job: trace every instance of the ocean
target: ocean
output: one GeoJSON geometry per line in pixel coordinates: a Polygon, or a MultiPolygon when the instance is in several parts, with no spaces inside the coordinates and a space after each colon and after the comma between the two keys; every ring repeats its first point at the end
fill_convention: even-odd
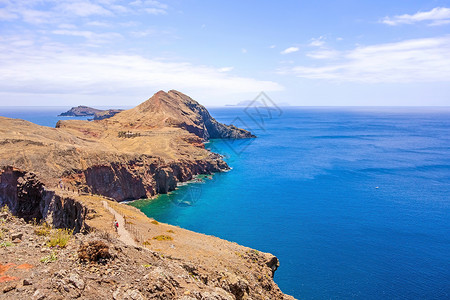
{"type": "MultiPolygon", "coordinates": [[[[275,275],[275,280],[283,292],[300,299],[450,299],[450,108],[322,108],[290,107],[255,115],[243,108],[229,108],[210,108],[210,112],[218,121],[252,129],[258,138],[238,141],[214,140],[207,144],[208,148],[223,155],[233,170],[227,172],[214,174],[213,178],[180,186],[176,191],[153,200],[138,200],[131,204],[157,220],[199,232],[212,235],[276,255],[281,264],[275,275]]],[[[37,115],[18,108],[0,109],[0,115],[23,118],[42,125],[54,126],[57,113],[67,110],[44,108],[37,115]]]]}

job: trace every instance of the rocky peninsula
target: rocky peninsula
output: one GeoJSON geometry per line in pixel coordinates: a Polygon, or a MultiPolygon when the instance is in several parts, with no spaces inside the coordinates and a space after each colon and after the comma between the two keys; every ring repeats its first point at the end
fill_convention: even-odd
{"type": "Polygon", "coordinates": [[[0,117],[0,206],[7,206],[9,211],[1,213],[0,250],[0,298],[60,299],[105,297],[109,299],[293,299],[282,293],[273,281],[273,275],[278,266],[278,258],[215,237],[207,236],[151,220],[135,208],[117,203],[128,199],[149,198],[175,189],[178,182],[185,182],[200,174],[210,174],[230,169],[220,156],[205,149],[204,142],[211,138],[255,138],[249,131],[217,122],[204,107],[186,95],[173,90],[168,92],[161,91],[135,108],[118,113],[110,118],[93,121],[68,120],[58,122],[56,128],[43,127],[26,121],[0,117]],[[46,235],[38,234],[45,224],[70,230],[67,246],[49,249],[48,242],[58,229],[50,229],[46,235]],[[114,231],[113,219],[119,219],[121,231],[114,231]],[[41,257],[50,257],[49,261],[41,257]]]}
{"type": "Polygon", "coordinates": [[[73,107],[69,110],[60,114],[59,116],[78,117],[94,116],[93,120],[100,120],[112,117],[113,116],[122,111],[124,110],[120,109],[114,109],[102,110],[93,108],[86,106],[76,106],[78,107],[73,107]]]}

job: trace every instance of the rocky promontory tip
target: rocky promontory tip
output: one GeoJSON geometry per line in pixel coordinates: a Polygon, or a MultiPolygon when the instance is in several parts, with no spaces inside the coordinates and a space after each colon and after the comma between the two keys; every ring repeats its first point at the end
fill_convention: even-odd
{"type": "Polygon", "coordinates": [[[68,116],[75,117],[90,116],[94,116],[96,113],[101,112],[103,111],[98,109],[97,109],[86,106],[76,106],[78,107],[73,107],[69,110],[57,116],[68,116]]]}
{"type": "Polygon", "coordinates": [[[66,112],[60,114],[59,116],[77,117],[94,116],[93,120],[100,120],[112,117],[113,116],[122,111],[124,110],[120,109],[114,109],[102,110],[93,108],[86,106],[76,106],[78,107],[73,107],[69,110],[66,112]]]}

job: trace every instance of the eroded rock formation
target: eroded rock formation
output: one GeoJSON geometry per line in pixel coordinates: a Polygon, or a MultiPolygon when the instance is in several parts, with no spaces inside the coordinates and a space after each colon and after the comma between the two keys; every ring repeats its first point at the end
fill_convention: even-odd
{"type": "Polygon", "coordinates": [[[59,196],[53,191],[46,189],[43,183],[39,181],[35,174],[17,169],[13,167],[5,167],[0,170],[0,207],[7,205],[13,214],[27,221],[32,221],[37,222],[46,221],[54,226],[58,228],[68,228],[73,229],[76,233],[87,229],[85,219],[88,209],[72,198],[59,196]]]}

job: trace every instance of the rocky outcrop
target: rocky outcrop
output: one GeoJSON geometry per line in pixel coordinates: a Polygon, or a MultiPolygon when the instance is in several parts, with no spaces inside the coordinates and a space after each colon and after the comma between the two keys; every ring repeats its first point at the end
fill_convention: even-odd
{"type": "Polygon", "coordinates": [[[101,120],[113,117],[114,116],[124,110],[121,109],[109,109],[107,110],[95,113],[93,120],[101,120]]]}
{"type": "Polygon", "coordinates": [[[85,222],[85,217],[88,211],[88,209],[72,198],[56,195],[54,191],[47,190],[34,173],[27,172],[11,167],[4,167],[0,172],[0,207],[7,205],[13,214],[27,221],[34,221],[39,222],[44,220],[58,228],[69,228],[74,230],[74,232],[79,232],[87,229],[85,222]]]}
{"type": "MultiPolygon", "coordinates": [[[[6,212],[0,212],[0,218],[2,233],[0,240],[5,245],[0,248],[0,299],[122,299],[197,300],[206,299],[229,300],[269,299],[292,300],[293,298],[282,293],[268,274],[269,270],[263,263],[268,259],[264,253],[252,253],[252,260],[248,260],[243,247],[230,243],[228,246],[245,254],[241,257],[234,254],[236,260],[232,264],[218,255],[215,259],[224,263],[222,267],[213,267],[209,264],[194,262],[184,258],[176,258],[160,252],[126,245],[122,243],[112,235],[94,231],[84,235],[76,234],[70,238],[65,247],[55,247],[51,249],[46,246],[49,237],[36,234],[40,227],[30,225],[6,212]],[[102,259],[97,259],[87,262],[88,250],[91,257],[101,255],[102,259]]],[[[56,234],[55,230],[50,230],[49,235],[56,234]]]]}
{"type": "Polygon", "coordinates": [[[188,96],[180,92],[171,89],[169,92],[159,91],[146,101],[135,108],[123,112],[119,115],[112,118],[115,121],[130,124],[134,127],[149,126],[159,127],[163,126],[168,127],[176,127],[181,128],[199,137],[204,141],[221,138],[231,139],[252,138],[257,137],[250,132],[232,125],[226,125],[219,122],[210,115],[206,108],[188,96]]]}
{"type": "Polygon", "coordinates": [[[165,194],[175,189],[178,182],[185,182],[194,178],[194,176],[201,174],[210,174],[230,169],[223,160],[202,160],[194,162],[186,161],[173,162],[168,164],[156,159],[142,159],[126,162],[128,163],[112,163],[108,165],[103,165],[93,166],[81,171],[77,174],[71,174],[68,179],[69,182],[74,182],[75,177],[79,179],[75,183],[75,188],[84,191],[109,197],[119,201],[144,198],[149,198],[157,194],[165,194]]]}
{"type": "Polygon", "coordinates": [[[78,107],[73,107],[68,111],[60,114],[59,116],[69,116],[76,117],[89,116],[93,116],[97,113],[99,113],[103,111],[104,110],[101,110],[85,106],[76,106],[78,107]]]}
{"type": "Polygon", "coordinates": [[[60,114],[59,116],[83,117],[86,116],[94,116],[93,120],[101,120],[105,119],[110,118],[124,110],[120,109],[114,109],[102,110],[89,107],[85,106],[79,106],[77,107],[73,107],[69,110],[66,112],[60,114]]]}
{"type": "Polygon", "coordinates": [[[210,115],[206,108],[188,96],[180,92],[172,90],[166,94],[171,98],[175,99],[185,105],[195,116],[192,126],[182,122],[182,127],[185,126],[185,129],[206,140],[211,139],[218,139],[223,138],[230,139],[253,138],[257,137],[250,132],[232,125],[226,125],[219,122],[210,115]]]}

